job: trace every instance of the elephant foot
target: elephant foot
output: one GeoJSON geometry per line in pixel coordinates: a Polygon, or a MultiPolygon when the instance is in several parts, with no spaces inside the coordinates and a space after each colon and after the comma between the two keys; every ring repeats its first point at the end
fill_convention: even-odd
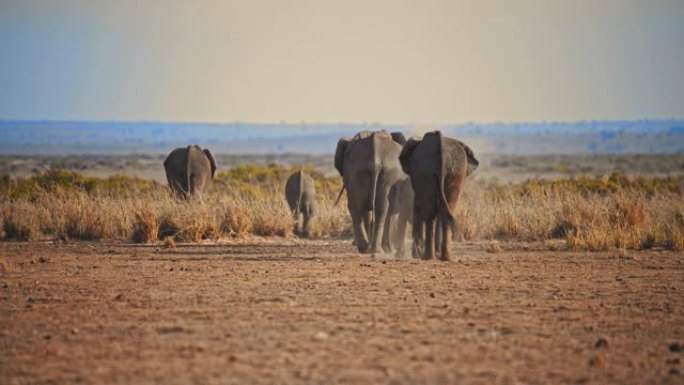
{"type": "Polygon", "coordinates": [[[435,256],[433,255],[425,255],[420,259],[427,261],[435,260],[435,256]]]}
{"type": "Polygon", "coordinates": [[[441,256],[440,256],[439,260],[442,261],[451,261],[451,256],[449,255],[443,255],[441,256]]]}
{"type": "Polygon", "coordinates": [[[372,254],[381,254],[385,253],[385,251],[383,247],[379,246],[370,246],[369,248],[369,252],[372,254]]]}

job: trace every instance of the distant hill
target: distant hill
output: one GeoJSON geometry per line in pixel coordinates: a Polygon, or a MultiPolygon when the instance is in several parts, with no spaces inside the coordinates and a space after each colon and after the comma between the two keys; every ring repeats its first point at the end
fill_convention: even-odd
{"type": "Polygon", "coordinates": [[[175,147],[196,144],[211,148],[215,153],[238,154],[293,153],[332,154],[339,138],[367,129],[372,130],[384,129],[403,132],[408,136],[436,129],[467,142],[477,153],[498,154],[561,154],[684,153],[684,120],[591,121],[567,122],[466,124],[420,127],[406,125],[358,124],[324,124],[312,123],[290,124],[258,124],[237,122],[222,124],[146,122],[32,121],[0,120],[0,154],[33,155],[104,154],[165,154],[175,147]]]}

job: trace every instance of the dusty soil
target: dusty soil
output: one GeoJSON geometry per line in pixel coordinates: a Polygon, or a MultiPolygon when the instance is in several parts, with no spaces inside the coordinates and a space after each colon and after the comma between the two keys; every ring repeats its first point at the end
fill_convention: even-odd
{"type": "Polygon", "coordinates": [[[239,243],[164,247],[109,244],[0,243],[0,384],[134,383],[215,384],[278,383],[499,384],[585,384],[684,384],[684,254],[668,252],[586,253],[542,250],[530,245],[505,245],[499,253],[488,253],[484,244],[458,244],[455,251],[458,259],[449,263],[373,259],[355,254],[348,241],[257,240],[239,243]]]}

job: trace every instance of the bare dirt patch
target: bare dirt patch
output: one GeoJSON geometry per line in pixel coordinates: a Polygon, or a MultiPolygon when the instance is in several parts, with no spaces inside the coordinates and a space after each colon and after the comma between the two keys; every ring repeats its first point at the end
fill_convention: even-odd
{"type": "Polygon", "coordinates": [[[176,245],[172,247],[89,243],[0,243],[0,384],[122,383],[223,384],[268,383],[386,383],[390,384],[497,383],[582,384],[593,383],[675,384],[684,381],[684,354],[680,348],[684,343],[684,254],[672,252],[589,253],[550,251],[528,244],[503,244],[499,253],[487,252],[487,244],[457,244],[452,262],[376,260],[357,255],[348,241],[262,240],[232,244],[176,245]]]}

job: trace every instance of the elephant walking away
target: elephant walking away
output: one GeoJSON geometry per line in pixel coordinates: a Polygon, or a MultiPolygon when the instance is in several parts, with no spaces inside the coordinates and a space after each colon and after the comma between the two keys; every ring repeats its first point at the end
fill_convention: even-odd
{"type": "Polygon", "coordinates": [[[310,237],[310,223],[311,219],[314,215],[315,207],[315,184],[313,178],[301,170],[294,173],[288,177],[285,188],[286,199],[294,217],[294,233],[303,237],[310,237]],[[303,224],[300,232],[299,226],[299,217],[303,215],[303,224]]]}
{"type": "Polygon", "coordinates": [[[390,187],[398,180],[404,177],[399,160],[399,155],[401,151],[401,142],[405,141],[404,136],[399,133],[391,134],[383,130],[378,132],[364,131],[360,132],[352,138],[344,137],[339,140],[335,155],[335,167],[343,178],[343,189],[347,189],[347,197],[348,207],[352,220],[355,240],[355,244],[359,252],[376,254],[383,251],[389,252],[389,241],[385,227],[386,218],[389,204],[388,197],[390,187]]]}
{"type": "MultiPolygon", "coordinates": [[[[395,253],[395,258],[400,259],[405,258],[406,231],[408,226],[413,224],[414,198],[414,193],[410,178],[404,177],[395,183],[391,188],[388,196],[389,206],[386,226],[389,230],[390,234],[390,247],[395,253]]],[[[417,257],[415,250],[412,256],[417,257]]]]}
{"type": "Polygon", "coordinates": [[[208,149],[202,150],[198,145],[191,145],[184,148],[176,148],[168,155],[163,164],[166,172],[167,180],[171,189],[181,198],[188,198],[195,195],[201,197],[204,192],[208,191],[216,170],[216,163],[214,157],[208,149]]]}
{"type": "Polygon", "coordinates": [[[450,260],[450,250],[453,231],[455,224],[454,212],[463,187],[465,177],[475,171],[479,164],[472,150],[465,144],[455,139],[443,136],[440,130],[424,134],[423,139],[412,137],[405,143],[400,156],[400,162],[405,173],[409,175],[415,193],[414,206],[414,222],[413,231],[414,247],[424,249],[422,259],[435,259],[435,232],[439,233],[440,260],[450,260]],[[440,228],[435,229],[436,218],[440,228]]]}

